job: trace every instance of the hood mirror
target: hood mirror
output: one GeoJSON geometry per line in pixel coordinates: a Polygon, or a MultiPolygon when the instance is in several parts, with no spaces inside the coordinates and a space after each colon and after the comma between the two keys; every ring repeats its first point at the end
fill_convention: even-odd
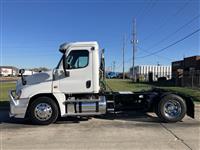
{"type": "Polygon", "coordinates": [[[59,50],[60,52],[64,54],[66,51],[68,44],[69,43],[64,43],[60,45],[59,50]]]}
{"type": "Polygon", "coordinates": [[[21,69],[20,68],[19,73],[21,76],[22,84],[25,85],[26,85],[26,81],[23,75],[25,73],[25,69],[21,69]]]}
{"type": "Polygon", "coordinates": [[[19,74],[22,74],[20,75],[24,74],[25,70],[26,69],[20,69],[19,72],[19,74]]]}

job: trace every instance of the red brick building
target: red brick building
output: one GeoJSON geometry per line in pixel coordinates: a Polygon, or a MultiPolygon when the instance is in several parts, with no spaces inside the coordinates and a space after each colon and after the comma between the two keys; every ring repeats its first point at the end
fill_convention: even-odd
{"type": "Polygon", "coordinates": [[[193,57],[188,57],[183,59],[183,60],[172,62],[172,77],[175,81],[176,85],[181,86],[199,87],[200,87],[200,56],[191,56],[193,57]]]}

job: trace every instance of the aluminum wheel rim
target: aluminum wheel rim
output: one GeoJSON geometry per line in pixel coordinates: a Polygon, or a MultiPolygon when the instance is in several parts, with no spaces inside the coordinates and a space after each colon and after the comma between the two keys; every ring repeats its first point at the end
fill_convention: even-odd
{"type": "Polygon", "coordinates": [[[165,116],[169,117],[167,118],[172,118],[173,119],[179,117],[181,113],[181,106],[179,102],[171,100],[167,101],[164,105],[164,112],[165,116]]]}
{"type": "Polygon", "coordinates": [[[50,105],[46,103],[42,103],[38,104],[35,108],[34,113],[36,118],[41,121],[45,121],[51,118],[52,114],[52,109],[50,105]]]}

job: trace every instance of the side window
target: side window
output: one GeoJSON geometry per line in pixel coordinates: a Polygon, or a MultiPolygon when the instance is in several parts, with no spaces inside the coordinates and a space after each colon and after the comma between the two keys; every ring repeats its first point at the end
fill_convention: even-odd
{"type": "Polygon", "coordinates": [[[89,52],[86,50],[72,50],[69,54],[66,59],[66,64],[67,62],[66,66],[68,66],[68,69],[74,69],[83,68],[87,66],[89,62],[89,52]]]}

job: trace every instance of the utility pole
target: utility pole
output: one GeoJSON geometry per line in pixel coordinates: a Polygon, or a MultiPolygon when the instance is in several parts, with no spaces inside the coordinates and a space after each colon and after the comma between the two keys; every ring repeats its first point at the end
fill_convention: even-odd
{"type": "Polygon", "coordinates": [[[135,58],[136,46],[137,42],[136,35],[136,20],[134,17],[133,21],[133,25],[132,38],[131,43],[133,44],[132,51],[133,49],[133,53],[132,68],[133,68],[132,71],[133,69],[132,74],[133,78],[133,82],[136,81],[135,77],[136,77],[134,69],[135,65],[135,58]]]}
{"type": "Polygon", "coordinates": [[[125,64],[124,58],[125,46],[126,40],[126,36],[124,34],[123,41],[123,46],[122,50],[123,56],[123,81],[125,78],[125,71],[124,73],[125,69],[124,64],[125,66],[124,62],[125,64]]]}

